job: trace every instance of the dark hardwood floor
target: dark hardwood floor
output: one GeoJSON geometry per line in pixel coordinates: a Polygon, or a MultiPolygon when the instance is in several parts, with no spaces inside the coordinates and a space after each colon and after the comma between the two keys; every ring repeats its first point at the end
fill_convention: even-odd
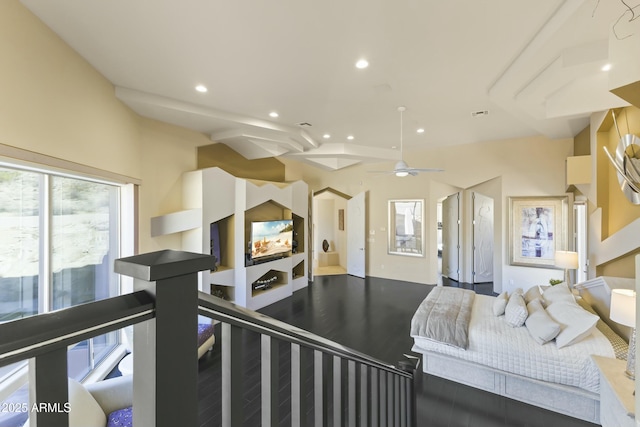
{"type": "MultiPolygon", "coordinates": [[[[309,287],[298,291],[291,297],[264,308],[260,312],[322,336],[386,362],[394,364],[404,359],[403,354],[409,353],[413,342],[409,336],[410,319],[419,304],[433,287],[426,285],[376,278],[361,279],[346,275],[317,277],[309,287]]],[[[417,414],[417,425],[421,427],[467,426],[472,427],[562,427],[594,426],[591,424],[459,384],[421,373],[416,384],[417,414]]],[[[199,411],[201,427],[219,426],[221,422],[220,383],[220,346],[215,346],[213,350],[201,359],[199,365],[199,411]]],[[[243,337],[246,343],[243,361],[245,369],[244,392],[245,426],[260,426],[260,343],[258,334],[246,332],[243,337]]],[[[280,390],[279,394],[280,426],[290,426],[289,345],[280,343],[280,390]]],[[[312,408],[312,367],[309,363],[303,373],[305,397],[312,408]]],[[[470,288],[480,293],[492,293],[491,284],[473,285],[448,282],[444,284],[470,288]]],[[[309,410],[304,425],[312,426],[312,410],[309,410]]],[[[332,426],[330,418],[325,425],[332,426]]]]}

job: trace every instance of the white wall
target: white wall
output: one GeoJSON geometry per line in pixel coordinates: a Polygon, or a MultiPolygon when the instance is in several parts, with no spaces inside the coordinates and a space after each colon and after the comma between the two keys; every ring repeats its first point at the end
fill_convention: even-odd
{"type": "Polygon", "coordinates": [[[334,233],[336,226],[334,219],[334,201],[330,199],[319,199],[315,201],[315,208],[313,212],[314,216],[314,221],[316,233],[314,244],[316,254],[323,252],[322,244],[325,239],[329,244],[329,251],[335,251],[336,249],[334,233]]]}
{"type": "Polygon", "coordinates": [[[389,278],[433,285],[437,282],[437,261],[436,208],[438,200],[461,189],[474,189],[493,198],[495,203],[495,248],[494,265],[495,291],[520,287],[527,288],[534,284],[545,283],[552,277],[557,277],[559,270],[509,266],[508,257],[508,196],[556,196],[565,194],[565,160],[573,151],[573,139],[552,140],[542,136],[525,138],[420,150],[407,150],[413,167],[443,167],[446,171],[442,173],[427,173],[414,177],[398,178],[393,176],[372,174],[367,171],[394,167],[391,161],[383,164],[360,165],[333,172],[326,171],[286,158],[281,159],[286,165],[286,180],[304,179],[315,190],[330,187],[347,194],[355,194],[368,190],[367,220],[368,232],[366,275],[389,278]],[[387,204],[389,199],[420,198],[426,200],[426,256],[421,258],[392,255],[387,254],[387,204]]]}

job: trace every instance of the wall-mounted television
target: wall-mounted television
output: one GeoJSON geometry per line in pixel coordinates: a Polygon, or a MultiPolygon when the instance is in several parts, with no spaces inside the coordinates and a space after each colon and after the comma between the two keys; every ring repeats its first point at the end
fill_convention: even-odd
{"type": "Polygon", "coordinates": [[[278,220],[255,222],[251,222],[251,258],[255,260],[282,257],[286,253],[292,250],[293,234],[293,220],[289,219],[278,220]]]}

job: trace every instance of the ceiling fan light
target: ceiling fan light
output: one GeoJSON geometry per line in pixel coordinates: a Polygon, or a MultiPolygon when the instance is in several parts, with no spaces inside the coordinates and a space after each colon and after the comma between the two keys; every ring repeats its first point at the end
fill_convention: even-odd
{"type": "Polygon", "coordinates": [[[396,177],[405,177],[409,175],[410,174],[406,171],[396,171],[395,174],[396,177]]]}

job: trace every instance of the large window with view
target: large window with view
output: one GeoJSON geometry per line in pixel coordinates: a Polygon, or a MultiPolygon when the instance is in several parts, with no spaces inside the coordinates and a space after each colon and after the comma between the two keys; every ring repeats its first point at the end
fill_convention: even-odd
{"type": "MultiPolygon", "coordinates": [[[[77,177],[16,168],[0,167],[0,280],[0,323],[118,295],[120,288],[117,275],[113,272],[113,262],[119,255],[120,186],[77,177]]],[[[118,334],[114,332],[73,345],[68,352],[68,375],[82,381],[118,344],[118,334]]],[[[21,366],[14,365],[0,369],[0,381],[21,366]]]]}

